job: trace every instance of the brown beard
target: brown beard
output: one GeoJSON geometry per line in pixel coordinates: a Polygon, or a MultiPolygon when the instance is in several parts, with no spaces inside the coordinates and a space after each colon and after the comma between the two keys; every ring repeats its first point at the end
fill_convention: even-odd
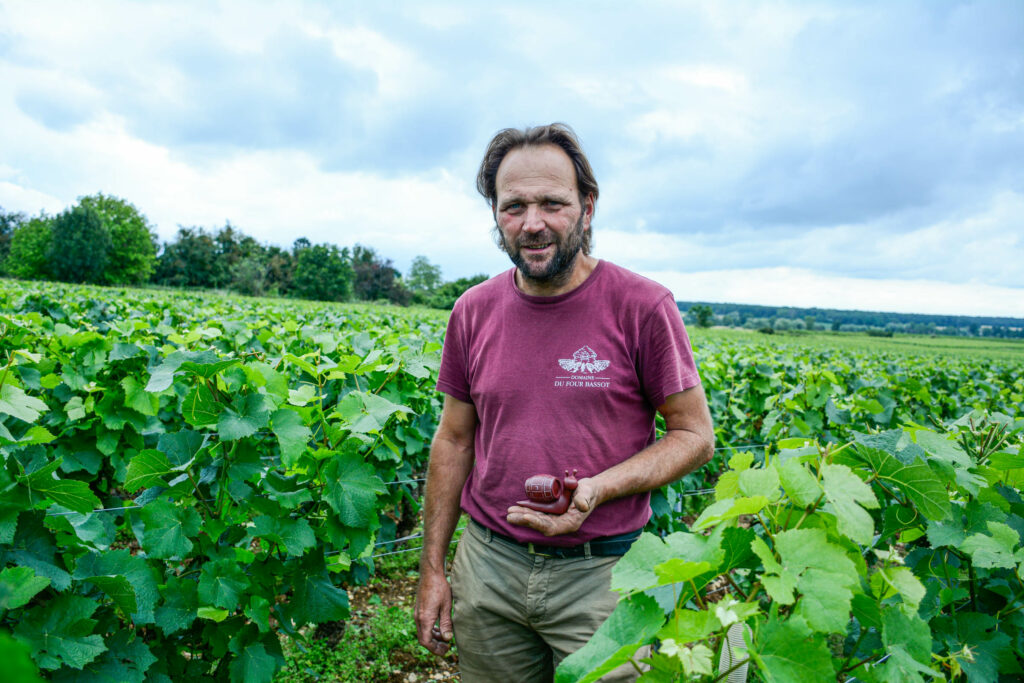
{"type": "Polygon", "coordinates": [[[582,213],[572,230],[567,233],[562,240],[552,240],[556,250],[554,255],[541,272],[531,272],[529,263],[521,254],[522,247],[539,242],[533,237],[529,243],[522,239],[515,245],[510,245],[499,229],[501,248],[508,254],[523,278],[527,281],[537,285],[558,286],[568,283],[573,271],[573,266],[578,255],[582,251],[585,233],[582,213]]]}

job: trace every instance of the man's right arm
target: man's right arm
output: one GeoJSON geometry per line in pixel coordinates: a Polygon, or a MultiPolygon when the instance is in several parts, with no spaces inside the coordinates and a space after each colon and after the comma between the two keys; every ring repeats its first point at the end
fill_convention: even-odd
{"type": "Polygon", "coordinates": [[[424,527],[424,541],[421,555],[420,576],[415,618],[419,642],[434,654],[444,655],[450,647],[453,631],[451,618],[452,600],[451,590],[445,572],[445,559],[460,513],[461,492],[474,462],[474,443],[477,421],[475,406],[446,395],[439,426],[432,442],[423,507],[424,527]]]}

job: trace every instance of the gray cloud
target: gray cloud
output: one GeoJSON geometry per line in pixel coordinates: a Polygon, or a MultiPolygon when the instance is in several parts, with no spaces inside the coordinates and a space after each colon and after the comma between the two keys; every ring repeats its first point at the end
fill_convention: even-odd
{"type": "MultiPolygon", "coordinates": [[[[623,254],[627,240],[672,248],[629,251],[636,264],[655,269],[798,267],[875,278],[899,276],[1024,287],[1024,206],[1024,50],[1024,4],[1001,2],[920,2],[860,4],[751,3],[738,7],[707,1],[675,6],[652,0],[624,6],[599,3],[584,12],[555,17],[541,1],[502,6],[444,2],[382,9],[365,5],[303,5],[287,12],[268,7],[108,6],[108,16],[132,15],[123,25],[88,24],[89,39],[76,44],[63,33],[53,38],[10,8],[0,10],[0,76],[22,74],[13,100],[19,112],[50,129],[70,132],[113,116],[137,139],[164,149],[191,170],[266,152],[307,156],[323,174],[354,173],[388,179],[456,178],[470,197],[476,165],[490,135],[500,128],[562,120],[578,129],[603,187],[596,225],[599,256],[604,230],[623,254]]],[[[52,172],[38,159],[64,159],[56,152],[3,160],[25,177],[74,179],[73,164],[52,172]]],[[[103,179],[89,176],[87,188],[38,188],[54,196],[92,192],[103,179]]],[[[359,225],[339,224],[337,234],[358,234],[359,225]]],[[[369,201],[401,203],[404,197],[371,197],[369,201]]],[[[481,202],[480,230],[490,222],[481,202]]],[[[405,245],[394,248],[395,259],[407,257],[405,245]]]]}
{"type": "Polygon", "coordinates": [[[293,147],[311,149],[348,144],[361,136],[365,124],[360,113],[361,103],[373,95],[376,85],[374,73],[346,65],[334,55],[329,44],[284,27],[255,54],[229,48],[211,36],[187,36],[165,46],[157,59],[170,72],[167,78],[174,86],[158,90],[146,82],[149,73],[137,72],[125,80],[119,71],[98,76],[110,96],[109,107],[127,116],[132,129],[144,138],[164,144],[233,147],[249,149],[293,147]]]}

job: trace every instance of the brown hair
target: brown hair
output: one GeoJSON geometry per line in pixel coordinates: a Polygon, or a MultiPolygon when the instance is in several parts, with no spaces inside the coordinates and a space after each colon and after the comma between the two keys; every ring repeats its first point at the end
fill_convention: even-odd
{"type": "MultiPolygon", "coordinates": [[[[599,188],[591,166],[573,129],[566,124],[557,122],[548,125],[529,127],[523,129],[507,128],[500,131],[494,136],[488,145],[477,175],[476,185],[479,192],[494,207],[497,199],[496,186],[496,178],[499,166],[508,153],[521,147],[551,144],[556,145],[566,153],[574,167],[581,208],[585,205],[586,196],[592,196],[595,202],[599,195],[599,188]]],[[[585,232],[583,252],[589,255],[592,229],[585,232]]]]}

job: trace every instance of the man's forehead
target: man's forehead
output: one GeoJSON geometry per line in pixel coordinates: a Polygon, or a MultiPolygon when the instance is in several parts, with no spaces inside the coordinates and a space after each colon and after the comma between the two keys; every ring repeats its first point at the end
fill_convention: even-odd
{"type": "Polygon", "coordinates": [[[496,176],[496,189],[499,194],[504,193],[517,192],[544,186],[549,193],[566,193],[573,194],[578,192],[575,169],[569,156],[558,145],[547,144],[519,147],[509,152],[499,166],[496,176]]]}

